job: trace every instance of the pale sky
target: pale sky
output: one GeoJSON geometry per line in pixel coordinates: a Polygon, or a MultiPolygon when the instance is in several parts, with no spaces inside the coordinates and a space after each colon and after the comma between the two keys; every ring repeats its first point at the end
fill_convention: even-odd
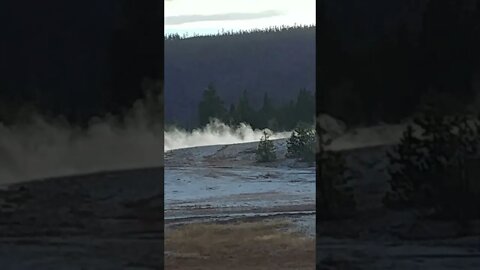
{"type": "Polygon", "coordinates": [[[315,0],[164,0],[165,6],[165,34],[176,33],[180,34],[187,33],[190,35],[194,33],[201,34],[216,33],[223,28],[225,31],[230,30],[245,30],[255,28],[265,28],[270,26],[291,25],[315,25],[315,0]]]}

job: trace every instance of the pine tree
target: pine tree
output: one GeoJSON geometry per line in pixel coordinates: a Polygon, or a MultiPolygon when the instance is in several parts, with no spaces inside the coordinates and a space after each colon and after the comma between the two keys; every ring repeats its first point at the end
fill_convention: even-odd
{"type": "Polygon", "coordinates": [[[279,128],[286,130],[291,130],[295,128],[295,126],[298,122],[296,118],[295,111],[295,105],[293,101],[291,101],[281,106],[277,111],[277,119],[278,117],[280,123],[280,127],[279,128]]]}
{"type": "Polygon", "coordinates": [[[199,112],[199,125],[203,126],[209,123],[210,119],[215,118],[221,120],[225,120],[226,113],[226,109],[224,107],[224,103],[217,94],[214,86],[211,82],[205,91],[204,89],[202,101],[200,103],[198,108],[199,112]]]}
{"type": "Polygon", "coordinates": [[[267,92],[265,92],[263,100],[263,104],[258,114],[258,125],[262,128],[267,128],[271,129],[274,128],[270,125],[273,123],[273,115],[274,109],[271,103],[271,101],[269,97],[267,92]]]}
{"type": "Polygon", "coordinates": [[[311,123],[313,124],[315,116],[315,98],[312,93],[308,91],[305,89],[301,89],[298,94],[294,110],[295,110],[295,114],[297,121],[298,122],[302,122],[310,124],[311,123]]]}
{"type": "Polygon", "coordinates": [[[235,113],[236,111],[235,106],[234,104],[230,104],[230,106],[228,114],[228,121],[229,125],[233,126],[238,124],[237,122],[236,124],[235,117],[235,113]]]}
{"type": "Polygon", "coordinates": [[[240,97],[236,110],[236,122],[239,123],[244,122],[250,124],[252,124],[253,116],[253,110],[249,102],[247,90],[244,90],[241,97],[240,97]]]}
{"type": "Polygon", "coordinates": [[[275,160],[276,158],[275,147],[273,143],[269,138],[269,134],[265,131],[264,130],[264,135],[261,139],[258,145],[256,153],[256,160],[259,162],[270,162],[275,160]]]}
{"type": "Polygon", "coordinates": [[[317,200],[319,203],[318,216],[325,218],[331,218],[347,216],[354,212],[356,205],[352,186],[350,185],[350,181],[352,178],[345,175],[347,170],[346,161],[342,153],[326,150],[325,147],[331,143],[331,139],[325,138],[326,132],[324,128],[318,125],[320,131],[318,136],[319,142],[318,162],[319,170],[319,190],[317,190],[317,200]]]}
{"type": "Polygon", "coordinates": [[[293,131],[291,137],[287,141],[287,158],[296,158],[302,160],[302,161],[313,162],[315,158],[315,147],[316,143],[315,130],[306,126],[300,125],[293,131]]]}
{"type": "Polygon", "coordinates": [[[446,114],[431,106],[413,120],[419,126],[423,135],[416,137],[412,125],[407,128],[400,143],[388,155],[392,167],[389,171],[391,190],[384,198],[384,202],[387,206],[396,207],[413,207],[434,209],[436,214],[443,217],[456,218],[463,223],[469,218],[477,216],[480,211],[478,196],[472,186],[471,181],[477,181],[468,164],[478,164],[480,139],[480,119],[476,116],[463,112],[452,114],[446,114]]]}

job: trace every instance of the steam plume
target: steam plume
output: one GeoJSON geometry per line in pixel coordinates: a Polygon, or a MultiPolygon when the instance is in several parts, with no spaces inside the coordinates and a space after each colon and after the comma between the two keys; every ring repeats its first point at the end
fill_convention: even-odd
{"type": "MultiPolygon", "coordinates": [[[[165,132],[165,151],[176,149],[208,145],[229,144],[249,142],[259,141],[263,134],[263,130],[254,129],[249,125],[242,123],[237,127],[231,127],[216,119],[207,124],[204,128],[194,130],[189,132],[175,128],[165,132]]],[[[275,139],[285,138],[290,136],[291,132],[280,132],[278,133],[273,133],[270,138],[275,139]]]]}
{"type": "Polygon", "coordinates": [[[108,115],[102,118],[97,117],[92,120],[86,129],[81,129],[64,121],[47,119],[38,115],[33,115],[27,123],[18,124],[7,126],[0,123],[0,184],[5,184],[43,178],[87,173],[110,170],[127,169],[147,167],[157,167],[163,165],[163,138],[162,119],[152,119],[149,106],[151,100],[139,100],[125,117],[123,123],[119,124],[116,118],[108,115]]]}

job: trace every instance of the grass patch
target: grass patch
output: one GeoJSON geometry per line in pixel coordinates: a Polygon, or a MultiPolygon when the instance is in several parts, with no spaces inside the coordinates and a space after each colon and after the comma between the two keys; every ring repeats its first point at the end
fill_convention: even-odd
{"type": "Polygon", "coordinates": [[[167,229],[165,245],[166,251],[166,269],[259,269],[314,269],[315,261],[315,241],[297,233],[290,232],[286,229],[291,225],[289,221],[279,220],[274,221],[244,222],[225,224],[191,224],[182,226],[175,229],[167,229]]]}

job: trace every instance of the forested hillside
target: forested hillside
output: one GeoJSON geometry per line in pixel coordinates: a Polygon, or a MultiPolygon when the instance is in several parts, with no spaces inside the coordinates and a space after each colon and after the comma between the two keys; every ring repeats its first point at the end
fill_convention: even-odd
{"type": "Polygon", "coordinates": [[[448,0],[412,0],[408,1],[352,0],[342,1],[324,0],[318,2],[317,27],[300,28],[269,32],[167,40],[165,44],[165,66],[166,120],[190,126],[196,125],[198,105],[202,92],[210,82],[214,82],[220,97],[229,105],[237,101],[243,90],[248,90],[252,98],[251,103],[257,106],[261,103],[263,93],[267,91],[275,104],[291,100],[300,87],[318,93],[317,108],[354,125],[374,124],[382,121],[397,122],[409,116],[425,102],[439,102],[450,109],[471,104],[476,101],[480,88],[480,6],[477,0],[452,1],[448,0]],[[315,74],[318,84],[315,90],[315,74]],[[318,60],[315,68],[315,56],[318,60]]]}
{"type": "Polygon", "coordinates": [[[92,116],[112,112],[118,115],[143,95],[142,83],[145,78],[161,79],[162,54],[164,58],[165,117],[168,123],[176,123],[185,127],[194,127],[199,124],[198,107],[204,91],[211,82],[228,110],[231,104],[237,104],[244,91],[248,92],[249,102],[256,110],[260,109],[266,92],[274,105],[281,106],[295,99],[300,89],[318,93],[317,108],[351,124],[364,124],[386,121],[395,122],[407,117],[425,100],[440,99],[451,105],[464,105],[476,101],[480,88],[480,0],[395,0],[389,1],[373,0],[317,1],[318,10],[316,27],[292,27],[204,37],[162,39],[160,1],[111,0],[100,1],[86,0],[79,4],[56,0],[0,1],[0,122],[11,123],[24,107],[35,106],[41,113],[53,115],[64,114],[72,122],[86,123],[92,116]],[[166,49],[162,53],[162,41],[166,49]]]}
{"type": "Polygon", "coordinates": [[[244,33],[228,34],[206,37],[196,37],[184,39],[165,39],[165,104],[166,122],[175,123],[185,127],[192,127],[198,125],[198,107],[203,92],[211,82],[215,85],[217,93],[225,103],[227,109],[238,101],[245,89],[250,99],[250,104],[257,109],[262,105],[263,98],[266,92],[274,104],[280,104],[295,99],[300,89],[304,88],[308,91],[315,92],[315,27],[296,27],[294,28],[282,28],[244,33]]]}

